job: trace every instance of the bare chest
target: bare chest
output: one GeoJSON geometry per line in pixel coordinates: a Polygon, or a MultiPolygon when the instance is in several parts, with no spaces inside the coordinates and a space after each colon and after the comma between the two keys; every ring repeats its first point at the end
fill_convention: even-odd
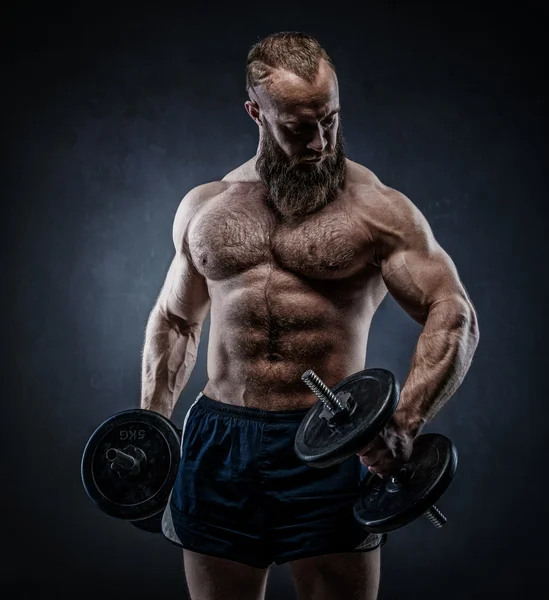
{"type": "Polygon", "coordinates": [[[349,198],[343,195],[331,205],[318,212],[292,224],[282,224],[278,222],[260,194],[233,195],[221,195],[197,215],[189,230],[189,244],[192,257],[199,271],[209,280],[221,280],[232,277],[262,264],[275,263],[281,268],[306,278],[333,279],[349,277],[365,267],[373,257],[373,248],[360,218],[353,215],[353,208],[349,198]]]}

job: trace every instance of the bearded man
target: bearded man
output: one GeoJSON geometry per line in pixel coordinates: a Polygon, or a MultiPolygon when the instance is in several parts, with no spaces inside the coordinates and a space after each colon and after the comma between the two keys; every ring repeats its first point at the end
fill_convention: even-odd
{"type": "Polygon", "coordinates": [[[175,254],[164,285],[148,321],[143,356],[141,406],[169,417],[194,368],[204,318],[210,313],[206,385],[185,416],[179,473],[163,518],[163,535],[183,548],[186,578],[191,600],[262,600],[270,565],[289,563],[299,600],[375,600],[379,591],[381,534],[366,534],[352,515],[361,480],[370,472],[383,477],[393,474],[409,459],[415,437],[460,385],[470,365],[479,338],[476,314],[451,259],[436,241],[426,220],[409,198],[385,185],[367,168],[347,159],[344,151],[337,75],[333,64],[317,40],[303,33],[285,32],[269,36],[252,47],[248,57],[246,110],[259,128],[259,145],[255,156],[218,181],[199,186],[186,194],[175,216],[173,231],[175,254]],[[388,292],[422,328],[396,412],[376,440],[356,456],[332,467],[315,470],[296,457],[293,442],[299,424],[316,399],[300,378],[311,368],[330,386],[365,367],[368,335],[373,315],[388,292]]]}

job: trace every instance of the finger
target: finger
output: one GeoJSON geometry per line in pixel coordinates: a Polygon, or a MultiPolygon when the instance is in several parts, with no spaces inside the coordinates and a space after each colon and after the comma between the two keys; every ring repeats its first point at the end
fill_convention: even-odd
{"type": "Polygon", "coordinates": [[[387,453],[387,448],[375,448],[363,454],[360,458],[362,464],[366,466],[371,466],[381,461],[386,457],[387,453]]]}
{"type": "Polygon", "coordinates": [[[368,466],[368,469],[372,474],[377,476],[383,479],[385,476],[382,466],[379,463],[374,465],[368,466]]]}
{"type": "Polygon", "coordinates": [[[379,471],[382,470],[383,466],[383,460],[372,461],[368,462],[367,461],[365,457],[361,457],[360,460],[363,465],[368,468],[369,471],[377,475],[379,471]]]}
{"type": "Polygon", "coordinates": [[[355,454],[357,454],[357,456],[362,456],[368,453],[373,447],[374,441],[367,446],[355,454]]]}
{"type": "Polygon", "coordinates": [[[386,446],[383,440],[378,436],[369,444],[357,453],[355,453],[359,456],[363,456],[386,446]]]}
{"type": "Polygon", "coordinates": [[[383,478],[389,478],[394,476],[398,474],[401,469],[403,465],[403,461],[399,459],[395,459],[387,456],[378,461],[374,466],[377,475],[383,478]]]}

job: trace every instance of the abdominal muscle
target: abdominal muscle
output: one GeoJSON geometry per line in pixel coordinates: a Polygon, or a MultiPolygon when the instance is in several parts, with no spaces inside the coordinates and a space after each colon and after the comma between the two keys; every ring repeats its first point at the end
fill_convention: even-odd
{"type": "Polygon", "coordinates": [[[307,369],[313,369],[330,388],[342,379],[364,368],[368,331],[375,308],[364,293],[357,293],[356,284],[346,292],[344,281],[309,282],[284,270],[263,265],[228,281],[208,282],[211,300],[210,336],[208,342],[208,381],[203,391],[206,396],[225,403],[274,411],[309,408],[317,399],[300,378],[307,369]]]}

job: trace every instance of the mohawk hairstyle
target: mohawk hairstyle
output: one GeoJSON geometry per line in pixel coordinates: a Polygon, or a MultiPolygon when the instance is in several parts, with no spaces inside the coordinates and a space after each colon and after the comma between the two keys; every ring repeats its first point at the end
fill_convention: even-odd
{"type": "Polygon", "coordinates": [[[311,36],[300,32],[278,32],[270,35],[252,46],[247,56],[246,81],[246,89],[249,93],[250,88],[262,84],[268,84],[268,80],[274,69],[281,68],[289,71],[301,77],[307,81],[313,81],[318,71],[320,60],[324,60],[335,70],[332,62],[328,55],[317,40],[311,36]]]}

